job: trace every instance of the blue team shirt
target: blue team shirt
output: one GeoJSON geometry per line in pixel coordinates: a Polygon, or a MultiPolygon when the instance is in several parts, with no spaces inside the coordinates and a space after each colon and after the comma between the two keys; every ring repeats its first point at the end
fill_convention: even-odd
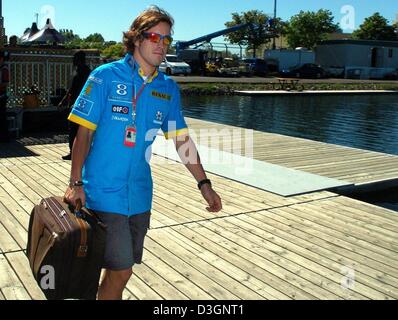
{"type": "Polygon", "coordinates": [[[136,120],[137,135],[135,148],[125,147],[124,142],[126,127],[132,125],[132,118],[133,107],[132,100],[134,91],[138,93],[144,81],[143,72],[133,60],[131,55],[127,54],[125,58],[119,61],[101,66],[92,72],[74,106],[68,119],[80,125],[95,131],[91,147],[83,168],[83,178],[87,208],[104,212],[111,212],[129,216],[142,213],[150,210],[152,205],[153,184],[149,162],[151,154],[151,146],[156,137],[156,133],[161,129],[167,139],[189,133],[181,111],[179,88],[174,81],[162,73],[157,72],[148,80],[143,92],[137,101],[136,120]]]}

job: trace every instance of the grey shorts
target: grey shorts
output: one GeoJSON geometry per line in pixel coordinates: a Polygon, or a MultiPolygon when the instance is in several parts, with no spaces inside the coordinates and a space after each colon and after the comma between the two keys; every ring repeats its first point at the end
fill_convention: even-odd
{"type": "Polygon", "coordinates": [[[150,212],[142,213],[144,214],[134,215],[130,217],[118,214],[101,212],[95,211],[107,226],[107,236],[103,268],[115,271],[123,270],[131,268],[135,264],[140,264],[142,260],[144,243],[144,239],[150,226],[150,212]]]}

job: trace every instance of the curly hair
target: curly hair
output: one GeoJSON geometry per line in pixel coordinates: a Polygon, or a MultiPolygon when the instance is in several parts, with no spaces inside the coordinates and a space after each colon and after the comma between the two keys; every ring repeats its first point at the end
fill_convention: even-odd
{"type": "Polygon", "coordinates": [[[135,44],[134,44],[137,40],[142,41],[143,39],[142,33],[150,29],[155,26],[161,22],[164,22],[170,25],[171,31],[173,28],[174,20],[170,14],[157,6],[151,6],[140,14],[134,21],[131,26],[129,31],[123,33],[123,43],[125,47],[125,51],[134,54],[135,44]]]}

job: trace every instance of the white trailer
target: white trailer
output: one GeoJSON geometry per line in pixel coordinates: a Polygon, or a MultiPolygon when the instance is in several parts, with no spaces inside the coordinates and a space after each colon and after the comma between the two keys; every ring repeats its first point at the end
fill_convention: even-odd
{"type": "Polygon", "coordinates": [[[277,64],[277,71],[287,70],[294,67],[299,67],[306,63],[315,63],[315,52],[311,51],[304,48],[297,48],[294,50],[281,49],[279,50],[264,50],[264,59],[267,63],[272,64],[277,64]]]}

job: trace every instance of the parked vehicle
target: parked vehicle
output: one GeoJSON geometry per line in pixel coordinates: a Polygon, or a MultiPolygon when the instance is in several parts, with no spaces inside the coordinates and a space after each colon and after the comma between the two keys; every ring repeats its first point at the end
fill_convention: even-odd
{"type": "Polygon", "coordinates": [[[249,65],[249,69],[251,74],[253,75],[262,76],[266,76],[268,71],[268,69],[266,61],[262,59],[254,58],[247,58],[243,60],[243,61],[249,65]]]}
{"type": "Polygon", "coordinates": [[[175,55],[166,55],[165,59],[164,60],[159,67],[160,71],[165,73],[168,75],[173,75],[182,74],[186,76],[186,75],[191,74],[191,67],[187,63],[180,59],[175,55]]]}
{"type": "Polygon", "coordinates": [[[283,70],[280,72],[280,76],[285,77],[306,78],[317,78],[315,79],[323,78],[327,76],[327,72],[321,67],[318,65],[310,63],[307,63],[297,68],[293,68],[288,70],[283,70]]]}
{"type": "Polygon", "coordinates": [[[387,72],[389,73],[384,74],[383,79],[386,80],[398,80],[398,70],[394,70],[396,71],[387,72]]]}
{"type": "Polygon", "coordinates": [[[229,76],[236,77],[240,76],[240,65],[239,61],[231,58],[225,58],[220,57],[216,58],[213,58],[209,59],[206,63],[206,72],[208,75],[217,76],[223,76],[227,77],[229,76]]]}

